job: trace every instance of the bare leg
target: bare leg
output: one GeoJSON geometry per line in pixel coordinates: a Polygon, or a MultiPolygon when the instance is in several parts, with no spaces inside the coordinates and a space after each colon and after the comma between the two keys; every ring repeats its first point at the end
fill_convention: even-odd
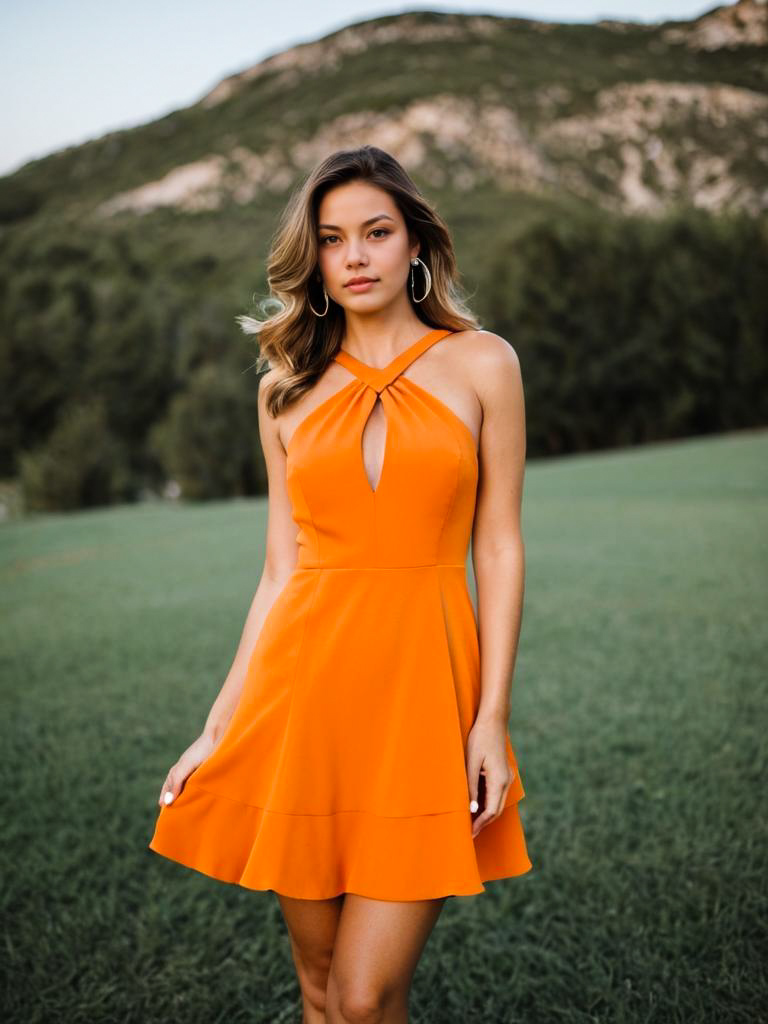
{"type": "Polygon", "coordinates": [[[338,924],[345,898],[345,894],[326,900],[311,900],[291,898],[278,893],[277,896],[285,919],[302,996],[303,1011],[302,1024],[326,1024],[326,992],[329,971],[338,924]]]}
{"type": "Polygon", "coordinates": [[[408,1024],[408,998],[413,975],[427,940],[443,908],[446,897],[420,901],[380,901],[347,892],[337,931],[328,981],[326,1007],[326,1024],[408,1024]]]}

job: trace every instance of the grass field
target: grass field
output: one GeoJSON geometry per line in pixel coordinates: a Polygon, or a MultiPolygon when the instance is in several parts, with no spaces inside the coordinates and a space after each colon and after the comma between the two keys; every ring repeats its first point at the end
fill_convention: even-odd
{"type": "MultiPolygon", "coordinates": [[[[487,893],[448,901],[413,980],[413,1024],[579,1024],[583,1022],[719,1024],[768,1022],[768,816],[766,802],[768,635],[768,430],[528,464],[523,514],[527,559],[526,602],[509,725],[527,795],[521,806],[534,871],[519,878],[487,883],[487,893]]],[[[294,1024],[300,1020],[299,996],[288,943],[275,895],[227,885],[159,857],[147,848],[157,810],[156,797],[168,767],[198,733],[230,664],[262,564],[266,505],[262,499],[184,507],[150,505],[41,517],[0,527],[2,585],[3,1020],[28,1023],[294,1024]]]]}

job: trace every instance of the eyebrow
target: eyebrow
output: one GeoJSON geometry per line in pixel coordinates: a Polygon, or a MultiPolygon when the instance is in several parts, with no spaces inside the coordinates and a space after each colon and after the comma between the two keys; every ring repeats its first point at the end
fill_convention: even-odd
{"type": "MultiPolygon", "coordinates": [[[[387,219],[394,222],[394,218],[385,213],[381,213],[363,222],[362,226],[365,227],[381,219],[387,219]]],[[[319,224],[317,229],[327,229],[342,230],[338,225],[326,224],[319,224]]]]}

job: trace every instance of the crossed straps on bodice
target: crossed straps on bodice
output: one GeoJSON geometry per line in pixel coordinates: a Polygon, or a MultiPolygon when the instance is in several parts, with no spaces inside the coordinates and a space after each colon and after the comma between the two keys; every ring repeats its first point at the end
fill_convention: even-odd
{"type": "Polygon", "coordinates": [[[387,366],[380,368],[372,367],[340,348],[333,358],[379,395],[389,386],[425,351],[433,344],[454,332],[446,329],[432,329],[393,359],[387,366]]]}
{"type": "Polygon", "coordinates": [[[372,494],[377,494],[387,455],[390,427],[387,417],[383,438],[377,451],[369,449],[369,431],[372,426],[372,419],[370,415],[380,400],[381,393],[388,389],[415,360],[429,347],[453,332],[446,329],[432,329],[408,347],[383,368],[372,367],[341,349],[335,354],[334,359],[343,366],[369,388],[369,400],[364,403],[364,420],[361,439],[362,454],[366,478],[372,494]]]}

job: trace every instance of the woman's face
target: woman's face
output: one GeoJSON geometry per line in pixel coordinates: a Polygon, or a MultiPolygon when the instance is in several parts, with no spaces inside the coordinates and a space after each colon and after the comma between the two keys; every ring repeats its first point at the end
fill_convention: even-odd
{"type": "Polygon", "coordinates": [[[350,311],[366,313],[374,312],[401,298],[407,282],[411,259],[418,254],[419,244],[410,245],[405,222],[394,200],[385,190],[361,181],[354,181],[333,188],[325,194],[318,208],[318,264],[325,288],[331,299],[350,311]],[[359,276],[373,279],[373,283],[357,288],[349,283],[359,276]]]}

